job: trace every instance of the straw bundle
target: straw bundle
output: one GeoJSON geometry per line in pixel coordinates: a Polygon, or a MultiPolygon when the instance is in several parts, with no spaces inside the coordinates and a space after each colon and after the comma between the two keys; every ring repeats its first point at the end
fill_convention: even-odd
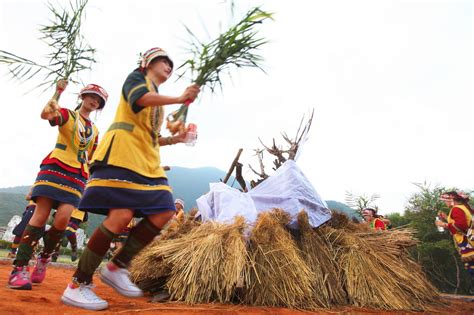
{"type": "Polygon", "coordinates": [[[201,224],[195,220],[196,211],[192,210],[189,215],[185,215],[179,219],[174,219],[165,227],[160,236],[151,243],[132,260],[130,268],[130,274],[131,280],[137,284],[142,290],[153,292],[158,291],[164,287],[166,279],[169,275],[171,271],[171,267],[168,263],[164,261],[160,253],[159,248],[160,244],[165,240],[169,240],[176,239],[186,234],[194,228],[201,224]]]}
{"type": "Polygon", "coordinates": [[[397,245],[396,236],[407,237],[407,231],[385,232],[376,232],[360,235],[342,230],[336,230],[328,227],[325,234],[338,252],[337,259],[340,263],[345,279],[345,287],[351,304],[361,307],[371,307],[390,310],[426,310],[434,302],[437,295],[436,289],[427,281],[420,268],[415,268],[416,263],[409,259],[401,244],[408,244],[407,239],[402,238],[402,242],[397,245]],[[387,240],[387,248],[383,243],[387,240]]]}
{"type": "Polygon", "coordinates": [[[408,256],[406,249],[415,246],[418,242],[414,237],[415,230],[408,228],[400,228],[387,231],[386,233],[376,233],[360,235],[364,240],[368,241],[373,249],[378,252],[383,252],[392,256],[394,260],[398,261],[397,265],[392,263],[390,271],[394,279],[398,282],[401,289],[407,293],[412,299],[412,303],[416,309],[426,309],[428,304],[432,304],[439,299],[439,295],[437,289],[428,281],[419,265],[408,256]]]}
{"type": "Polygon", "coordinates": [[[369,225],[364,223],[357,223],[350,219],[349,218],[346,214],[336,210],[332,210],[331,213],[331,219],[328,223],[327,225],[333,228],[339,229],[343,229],[351,231],[366,232],[370,232],[371,230],[369,225]]]}
{"type": "Polygon", "coordinates": [[[377,231],[372,231],[368,233],[357,233],[357,236],[361,237],[365,240],[368,241],[373,249],[379,252],[388,252],[394,255],[400,255],[405,256],[405,251],[406,249],[417,245],[418,241],[414,238],[414,230],[410,228],[397,228],[385,232],[377,231]]]}
{"type": "Polygon", "coordinates": [[[349,224],[350,223],[349,219],[347,215],[341,212],[335,210],[331,210],[331,219],[328,223],[328,226],[338,229],[342,229],[346,228],[349,224]]]}
{"type": "Polygon", "coordinates": [[[213,301],[224,303],[230,302],[237,284],[242,282],[242,277],[245,277],[245,270],[248,260],[245,241],[243,233],[246,226],[244,218],[238,216],[233,224],[223,224],[210,221],[201,225],[179,239],[165,241],[157,247],[166,262],[173,267],[167,282],[167,286],[172,298],[189,303],[207,303],[213,301]]]}
{"type": "Polygon", "coordinates": [[[298,216],[299,236],[297,243],[302,253],[302,257],[313,273],[314,277],[312,280],[313,288],[313,294],[312,299],[319,307],[329,307],[331,304],[342,305],[347,303],[347,298],[343,286],[341,278],[336,267],[337,263],[333,254],[330,250],[330,246],[322,236],[311,227],[308,221],[308,216],[305,211],[301,211],[298,216]]]}
{"type": "Polygon", "coordinates": [[[265,212],[260,214],[250,236],[249,243],[249,249],[251,261],[251,267],[249,273],[249,287],[244,296],[245,303],[253,305],[278,306],[293,308],[302,308],[313,309],[318,306],[308,298],[313,296],[313,280],[315,276],[302,258],[298,249],[290,234],[284,227],[289,221],[289,216],[281,210],[275,209],[270,212],[265,212]]]}

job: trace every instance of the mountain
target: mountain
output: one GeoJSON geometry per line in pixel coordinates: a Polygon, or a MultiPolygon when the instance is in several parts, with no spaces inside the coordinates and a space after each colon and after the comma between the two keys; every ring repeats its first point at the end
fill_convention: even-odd
{"type": "Polygon", "coordinates": [[[28,192],[30,188],[30,186],[14,186],[16,187],[0,188],[0,193],[6,193],[21,194],[26,195],[28,192]]]}
{"type": "Polygon", "coordinates": [[[362,219],[362,218],[359,213],[358,213],[347,205],[341,202],[336,201],[332,200],[326,200],[329,209],[334,210],[341,212],[345,214],[350,218],[362,219]]]}
{"type": "Polygon", "coordinates": [[[28,203],[25,199],[25,193],[21,193],[5,192],[0,191],[0,226],[6,226],[13,215],[21,215],[25,209],[25,208],[28,203]]]}
{"type": "MultiPolygon", "coordinates": [[[[196,199],[209,191],[209,183],[218,182],[225,177],[226,172],[213,167],[191,168],[175,167],[171,167],[171,170],[167,172],[169,183],[173,190],[173,194],[175,198],[179,198],[185,200],[185,209],[188,210],[196,206],[196,199]]],[[[228,184],[233,184],[233,176],[228,180],[228,184]]],[[[237,182],[233,187],[240,187],[237,182]]]]}

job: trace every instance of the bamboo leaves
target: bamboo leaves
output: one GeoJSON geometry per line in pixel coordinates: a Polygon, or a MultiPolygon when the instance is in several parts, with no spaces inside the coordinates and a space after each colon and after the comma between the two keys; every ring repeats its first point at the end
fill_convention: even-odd
{"type": "Polygon", "coordinates": [[[92,64],[96,62],[94,58],[95,50],[86,41],[81,33],[82,22],[85,10],[88,0],[77,0],[70,2],[68,7],[58,9],[49,2],[48,8],[51,13],[52,17],[49,25],[45,25],[40,28],[42,35],[41,39],[51,48],[51,52],[47,56],[48,62],[44,65],[28,59],[0,49],[0,64],[6,64],[12,77],[24,82],[28,81],[40,73],[44,75],[43,82],[36,87],[44,87],[46,89],[55,84],[57,78],[65,78],[73,82],[79,82],[78,74],[80,71],[90,69],[92,64]]]}
{"type": "MultiPolygon", "coordinates": [[[[230,76],[230,70],[233,68],[254,67],[262,70],[261,65],[263,58],[255,52],[268,41],[259,37],[255,27],[268,19],[272,19],[272,14],[264,11],[257,7],[247,12],[245,16],[236,24],[221,34],[215,39],[208,43],[201,42],[190,29],[185,27],[191,38],[189,45],[189,51],[192,57],[184,62],[178,69],[184,71],[178,76],[180,78],[189,73],[194,77],[193,82],[203,87],[208,86],[213,93],[216,86],[222,87],[222,73],[227,72],[230,76]]],[[[172,133],[176,133],[180,129],[173,127],[175,122],[180,121],[182,126],[186,119],[189,104],[184,104],[176,111],[168,117],[168,128],[172,133]]]]}
{"type": "Polygon", "coordinates": [[[200,42],[188,27],[187,30],[191,36],[190,51],[192,58],[184,62],[178,69],[187,68],[180,75],[181,78],[185,73],[197,74],[193,82],[201,86],[208,86],[213,92],[217,85],[222,85],[221,73],[233,67],[255,67],[263,70],[261,67],[262,57],[255,52],[268,41],[263,38],[257,37],[257,32],[254,27],[266,20],[272,18],[272,14],[261,10],[258,6],[252,9],[235,25],[231,27],[225,32],[221,34],[214,40],[207,44],[200,42]]]}

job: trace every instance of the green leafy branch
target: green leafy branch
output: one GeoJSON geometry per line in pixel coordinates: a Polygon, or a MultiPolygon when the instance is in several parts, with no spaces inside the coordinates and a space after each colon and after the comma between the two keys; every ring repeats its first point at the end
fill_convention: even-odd
{"type": "Polygon", "coordinates": [[[6,64],[12,77],[24,82],[28,81],[40,74],[44,75],[43,82],[34,88],[45,87],[45,90],[54,85],[58,78],[65,78],[77,84],[79,80],[78,73],[83,70],[91,69],[92,64],[96,62],[94,58],[95,51],[85,40],[81,33],[82,22],[88,0],[75,0],[75,2],[69,2],[69,7],[63,7],[58,10],[50,3],[48,3],[48,8],[52,15],[49,25],[45,25],[40,28],[42,35],[41,39],[53,50],[47,55],[49,62],[45,65],[41,64],[31,60],[0,49],[0,64],[6,64]]]}
{"type": "MultiPolygon", "coordinates": [[[[179,75],[179,79],[189,72],[194,77],[193,82],[202,87],[209,87],[213,93],[216,86],[222,87],[222,73],[226,71],[229,75],[232,68],[254,67],[263,71],[260,63],[264,60],[256,51],[263,45],[267,43],[266,39],[259,37],[255,27],[261,24],[268,19],[272,19],[272,14],[264,11],[257,7],[247,12],[245,16],[236,24],[220,35],[214,40],[208,43],[202,43],[189,28],[185,26],[188,33],[191,37],[189,44],[189,51],[192,57],[184,62],[178,69],[185,70],[179,75]]],[[[172,114],[174,120],[186,121],[188,106],[183,105],[179,110],[172,114]]]]}

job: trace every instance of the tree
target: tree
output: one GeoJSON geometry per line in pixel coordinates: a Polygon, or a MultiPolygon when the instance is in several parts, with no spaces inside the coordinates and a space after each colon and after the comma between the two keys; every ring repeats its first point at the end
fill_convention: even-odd
{"type": "Polygon", "coordinates": [[[356,195],[351,192],[346,191],[345,201],[348,206],[356,210],[356,211],[362,218],[362,211],[367,208],[372,208],[377,211],[378,211],[378,207],[375,202],[377,202],[375,201],[381,197],[377,194],[373,194],[369,196],[365,194],[360,195],[356,195]]]}

